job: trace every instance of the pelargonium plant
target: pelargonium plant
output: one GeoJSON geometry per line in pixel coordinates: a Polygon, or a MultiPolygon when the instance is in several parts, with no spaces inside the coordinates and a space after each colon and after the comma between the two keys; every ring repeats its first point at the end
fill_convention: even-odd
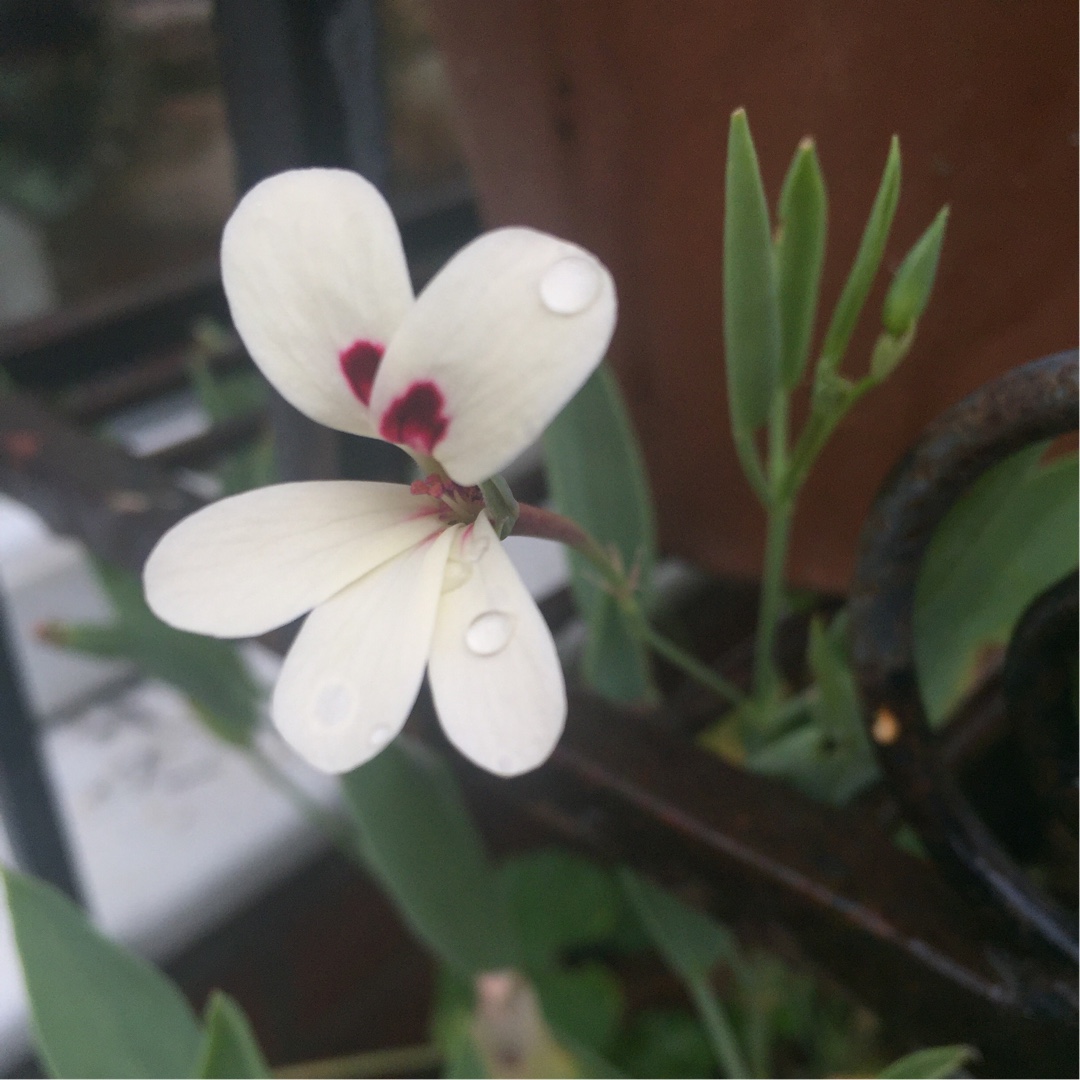
{"type": "Polygon", "coordinates": [[[396,736],[406,721],[427,668],[438,717],[450,741],[469,759],[498,775],[516,775],[545,761],[562,731],[566,713],[565,684],[551,634],[498,538],[481,488],[535,439],[601,361],[615,325],[616,301],[612,277],[593,254],[525,227],[502,229],[482,236],[457,254],[414,301],[401,241],[390,210],[375,188],[360,176],[339,170],[313,169],[284,173],[260,183],[244,197],[227,225],[222,244],[223,282],[235,324],[254,361],[286,400],[320,424],[398,444],[415,458],[424,477],[410,486],[358,481],[290,483],[248,492],[210,505],[167,532],[150,557],[144,575],[147,600],[158,617],[178,628],[221,637],[254,637],[311,611],[285,661],[272,701],[273,721],[289,744],[313,765],[328,772],[347,772],[372,757],[396,736]]]}

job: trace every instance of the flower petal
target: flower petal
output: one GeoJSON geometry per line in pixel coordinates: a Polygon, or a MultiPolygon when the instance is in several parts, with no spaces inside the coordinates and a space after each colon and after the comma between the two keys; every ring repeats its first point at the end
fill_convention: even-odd
{"type": "Polygon", "coordinates": [[[512,227],[483,235],[458,253],[427,286],[392,339],[375,380],[371,403],[382,437],[436,457],[454,480],[463,485],[478,483],[499,471],[534,439],[578,389],[603,357],[615,324],[616,304],[613,282],[605,267],[584,249],[533,230],[512,227]]]}
{"type": "Polygon", "coordinates": [[[272,719],[286,741],[314,767],[333,773],[349,771],[377,754],[402,728],[417,696],[428,655],[446,562],[456,530],[451,529],[386,563],[315,609],[306,620],[285,661],[272,701],[272,719]]]}
{"type": "Polygon", "coordinates": [[[297,618],[376,567],[444,527],[430,510],[434,503],[410,493],[404,485],[347,481],[327,481],[285,484],[251,491],[213,503],[177,524],[157,543],[144,568],[144,583],[148,605],[164,621],[181,629],[223,637],[244,637],[260,634],[297,618]]]}
{"type": "Polygon", "coordinates": [[[363,435],[375,434],[366,405],[382,352],[412,303],[412,290],[397,228],[389,208],[374,186],[355,173],[330,168],[288,171],[260,182],[244,196],[225,227],[221,252],[222,277],[234,324],[254,360],[283,397],[311,418],[332,428],[363,435]]]}
{"type": "Polygon", "coordinates": [[[516,775],[536,767],[549,756],[563,729],[566,713],[566,695],[562,671],[550,631],[484,514],[480,516],[471,530],[464,530],[449,560],[431,648],[429,675],[436,710],[449,740],[468,758],[487,770],[503,776],[516,775]]]}

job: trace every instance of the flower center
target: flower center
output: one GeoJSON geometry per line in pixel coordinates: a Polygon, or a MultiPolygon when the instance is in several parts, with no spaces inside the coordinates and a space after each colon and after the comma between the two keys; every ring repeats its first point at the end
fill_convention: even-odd
{"type": "Polygon", "coordinates": [[[431,454],[435,446],[444,436],[450,421],[443,411],[445,399],[438,386],[432,381],[421,381],[411,385],[405,393],[393,401],[384,414],[380,424],[380,433],[385,440],[408,446],[421,453],[431,454]]]}
{"type": "Polygon", "coordinates": [[[339,353],[339,362],[344,376],[354,394],[365,405],[369,405],[374,379],[385,350],[384,346],[374,341],[359,339],[339,353]]]}
{"type": "Polygon", "coordinates": [[[439,518],[448,524],[472,524],[485,506],[481,489],[475,486],[464,487],[447,478],[432,474],[425,479],[413,481],[410,487],[412,494],[429,496],[441,504],[439,511],[439,518]]]}

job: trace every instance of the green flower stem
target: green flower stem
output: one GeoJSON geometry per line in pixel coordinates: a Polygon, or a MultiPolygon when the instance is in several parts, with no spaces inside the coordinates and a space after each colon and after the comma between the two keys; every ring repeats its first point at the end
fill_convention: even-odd
{"type": "Polygon", "coordinates": [[[724,1073],[731,1078],[747,1078],[752,1076],[740,1047],[730,1019],[706,978],[702,975],[686,978],[686,985],[703,1025],[717,1061],[724,1073]]]}
{"type": "Polygon", "coordinates": [[[784,571],[787,557],[794,502],[786,500],[768,509],[767,532],[755,645],[755,660],[753,696],[762,703],[775,697],[779,682],[775,653],[776,638],[783,605],[784,571]]]}
{"type": "Polygon", "coordinates": [[[280,1080],[300,1080],[304,1078],[357,1078],[399,1076],[413,1076],[439,1069],[444,1058],[438,1046],[430,1043],[416,1046],[401,1047],[309,1061],[275,1069],[272,1075],[280,1080]]]}
{"type": "Polygon", "coordinates": [[[619,601],[633,631],[637,637],[670,662],[718,696],[732,704],[739,704],[746,695],[734,685],[661,634],[650,625],[634,594],[634,583],[597,541],[575,522],[555,512],[521,503],[514,533],[556,541],[573,548],[585,557],[599,572],[605,585],[619,601]]]}

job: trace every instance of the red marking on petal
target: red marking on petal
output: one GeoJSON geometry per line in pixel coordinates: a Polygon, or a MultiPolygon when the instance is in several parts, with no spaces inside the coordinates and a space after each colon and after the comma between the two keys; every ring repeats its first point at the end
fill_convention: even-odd
{"type": "Polygon", "coordinates": [[[339,353],[339,360],[342,372],[351,389],[358,399],[366,406],[370,403],[371,392],[376,373],[386,347],[376,342],[362,339],[355,342],[339,353]]]}
{"type": "Polygon", "coordinates": [[[380,425],[380,433],[384,439],[407,446],[421,453],[430,454],[439,441],[444,437],[450,421],[443,411],[445,400],[437,385],[429,380],[412,384],[405,393],[393,401],[383,415],[380,425]]]}

